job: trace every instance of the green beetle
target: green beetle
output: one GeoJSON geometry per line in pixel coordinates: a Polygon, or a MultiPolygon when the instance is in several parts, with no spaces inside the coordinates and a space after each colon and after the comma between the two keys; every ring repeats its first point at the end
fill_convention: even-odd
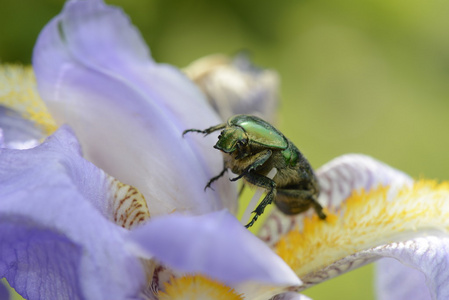
{"type": "Polygon", "coordinates": [[[248,183],[267,190],[267,194],[254,211],[255,215],[246,227],[251,227],[258,218],[264,211],[265,207],[273,202],[284,214],[293,215],[306,211],[312,206],[321,220],[326,218],[322,207],[317,200],[320,191],[318,181],[310,164],[293,143],[280,132],[270,124],[258,117],[249,115],[237,115],[228,119],[226,123],[211,127],[204,130],[190,129],[184,131],[183,135],[189,132],[198,132],[207,135],[218,130],[222,130],[214,147],[225,153],[225,162],[223,171],[209,181],[205,188],[210,187],[211,183],[220,178],[229,169],[238,176],[229,180],[234,181],[242,178],[248,183]],[[274,168],[278,169],[275,177],[271,179],[265,176],[274,168]]]}

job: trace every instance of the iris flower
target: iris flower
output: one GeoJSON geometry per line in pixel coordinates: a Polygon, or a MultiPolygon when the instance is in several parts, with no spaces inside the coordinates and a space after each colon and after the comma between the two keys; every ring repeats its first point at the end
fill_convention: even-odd
{"type": "MultiPolygon", "coordinates": [[[[311,212],[296,216],[285,216],[274,207],[256,237],[235,219],[237,204],[236,187],[226,180],[218,180],[212,189],[204,190],[205,183],[222,169],[222,157],[210,148],[216,137],[181,136],[184,129],[205,128],[221,122],[197,87],[175,67],[154,62],[138,31],[120,9],[106,5],[101,1],[71,1],[41,32],[34,50],[33,64],[39,97],[36,93],[31,70],[8,66],[1,69],[0,156],[0,273],[19,294],[29,299],[307,299],[298,291],[383,257],[393,258],[403,264],[381,263],[378,269],[378,296],[383,299],[410,299],[410,295],[419,295],[421,299],[445,299],[449,298],[448,265],[448,184],[424,180],[415,181],[405,174],[367,156],[352,154],[337,158],[316,170],[322,191],[319,198],[328,216],[324,222],[311,212]]],[[[7,296],[0,286],[0,296],[7,296]]]]}

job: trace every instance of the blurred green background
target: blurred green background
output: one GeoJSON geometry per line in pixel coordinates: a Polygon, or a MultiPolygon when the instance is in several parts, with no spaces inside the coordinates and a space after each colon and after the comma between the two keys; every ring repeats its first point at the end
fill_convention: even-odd
{"type": "MultiPolygon", "coordinates": [[[[150,46],[155,60],[182,67],[202,56],[214,53],[234,54],[240,50],[248,50],[257,65],[278,70],[282,80],[281,92],[282,98],[279,127],[300,148],[315,168],[341,154],[355,152],[368,154],[408,173],[414,177],[448,179],[448,161],[446,154],[449,145],[447,135],[449,124],[449,1],[441,0],[418,1],[414,0],[304,0],[300,1],[222,0],[186,0],[182,1],[160,0],[111,0],[106,2],[121,6],[140,30],[150,46]]],[[[0,61],[29,63],[34,43],[40,30],[62,7],[64,0],[0,0],[0,61]]],[[[372,266],[368,266],[315,287],[304,293],[315,299],[375,299],[372,285],[372,266]]]]}

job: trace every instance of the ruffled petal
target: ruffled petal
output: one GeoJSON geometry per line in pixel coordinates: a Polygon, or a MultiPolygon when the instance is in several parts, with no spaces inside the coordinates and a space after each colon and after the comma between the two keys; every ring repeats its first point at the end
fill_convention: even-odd
{"type": "Polygon", "coordinates": [[[81,158],[77,141],[68,128],[62,128],[41,145],[30,150],[20,150],[0,149],[0,277],[5,277],[18,293],[28,299],[130,299],[137,298],[144,283],[145,278],[140,261],[123,247],[127,231],[107,220],[107,205],[103,203],[108,192],[108,183],[103,172],[81,158]]]}
{"type": "MultiPolygon", "coordinates": [[[[368,191],[379,186],[389,186],[392,194],[399,188],[406,186],[411,186],[413,180],[406,174],[370,157],[365,155],[357,154],[348,154],[336,158],[324,165],[316,171],[321,190],[318,201],[325,208],[335,210],[352,194],[362,190],[368,191]]],[[[260,238],[270,245],[274,245],[278,240],[280,236],[299,226],[301,227],[305,217],[307,217],[314,213],[311,209],[308,213],[292,216],[287,216],[274,207],[272,212],[266,220],[259,233],[260,238]]]]}
{"type": "Polygon", "coordinates": [[[247,230],[226,210],[194,217],[175,214],[153,219],[141,227],[134,230],[131,235],[132,241],[138,244],[140,250],[174,269],[188,273],[201,273],[231,286],[247,282],[257,282],[273,286],[299,286],[301,282],[285,263],[257,238],[247,230]]]}
{"type": "Polygon", "coordinates": [[[225,208],[236,211],[236,193],[227,180],[217,182],[216,191],[208,190],[204,193],[204,187],[210,178],[218,174],[223,166],[221,154],[213,149],[213,137],[204,137],[192,134],[183,139],[181,134],[185,129],[194,128],[204,129],[221,122],[199,91],[180,71],[170,66],[157,64],[152,60],[140,34],[120,9],[108,6],[101,1],[74,1],[68,1],[62,12],[45,27],[38,39],[34,52],[33,60],[39,91],[58,123],[67,123],[72,126],[81,142],[85,157],[119,180],[137,187],[146,197],[151,213],[155,215],[177,211],[197,214],[225,208]]]}
{"type": "Polygon", "coordinates": [[[379,260],[376,264],[376,280],[377,300],[404,300],[413,299],[428,300],[432,299],[430,295],[429,289],[426,284],[426,276],[419,270],[414,268],[408,267],[395,259],[387,258],[379,260]]]}
{"type": "Polygon", "coordinates": [[[399,242],[390,243],[382,245],[363,251],[357,253],[348,257],[327,268],[327,272],[339,273],[348,271],[359,265],[384,257],[389,258],[378,262],[380,268],[377,275],[377,289],[378,299],[385,300],[392,299],[396,300],[407,299],[429,299],[438,300],[449,299],[449,237],[445,234],[430,231],[426,233],[418,232],[413,235],[427,235],[422,237],[412,238],[399,242]]]}

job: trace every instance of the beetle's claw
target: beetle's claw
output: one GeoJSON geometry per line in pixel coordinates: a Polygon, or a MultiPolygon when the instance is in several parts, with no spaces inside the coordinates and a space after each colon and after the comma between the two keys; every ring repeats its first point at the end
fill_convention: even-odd
{"type": "Polygon", "coordinates": [[[182,134],[182,136],[183,138],[185,134],[189,132],[191,132],[190,128],[189,130],[184,130],[182,134]]]}
{"type": "Polygon", "coordinates": [[[255,214],[253,218],[247,225],[246,223],[245,228],[247,228],[252,227],[256,220],[257,220],[259,216],[257,213],[256,216],[255,214]]]}
{"type": "Polygon", "coordinates": [[[216,191],[211,187],[211,183],[209,183],[204,187],[204,191],[208,190],[206,189],[209,188],[213,191],[216,191]]]}

